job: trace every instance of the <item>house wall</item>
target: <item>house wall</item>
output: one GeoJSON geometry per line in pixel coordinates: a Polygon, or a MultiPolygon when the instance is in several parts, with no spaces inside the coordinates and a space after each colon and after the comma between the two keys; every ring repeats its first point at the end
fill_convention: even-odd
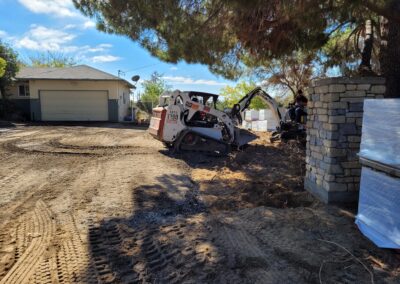
{"type": "Polygon", "coordinates": [[[30,80],[29,83],[30,93],[30,97],[22,97],[18,96],[18,83],[14,86],[10,88],[9,93],[11,95],[9,98],[14,101],[17,105],[24,106],[26,111],[30,111],[31,120],[41,120],[40,99],[39,95],[41,90],[63,90],[67,91],[80,90],[90,90],[92,91],[99,90],[108,92],[108,96],[109,120],[114,122],[121,121],[128,111],[129,103],[123,103],[123,94],[124,92],[129,94],[129,87],[126,83],[117,81],[102,81],[68,80],[30,80]],[[29,106],[29,110],[25,106],[30,105],[29,106]],[[25,100],[24,104],[21,100],[25,100]],[[29,104],[26,101],[29,100],[29,104]]]}
{"type": "Polygon", "coordinates": [[[24,96],[19,96],[18,92],[18,88],[21,83],[17,83],[9,87],[7,91],[7,95],[9,95],[9,99],[14,103],[17,108],[22,114],[26,119],[30,119],[31,115],[31,108],[30,106],[31,102],[30,97],[24,96]]]}
{"type": "Polygon", "coordinates": [[[129,114],[129,107],[130,95],[130,91],[129,87],[125,84],[120,83],[119,85],[118,92],[119,96],[118,101],[118,108],[119,118],[118,116],[119,121],[123,121],[125,116],[129,114]],[[125,96],[125,100],[124,98],[125,96]]]}

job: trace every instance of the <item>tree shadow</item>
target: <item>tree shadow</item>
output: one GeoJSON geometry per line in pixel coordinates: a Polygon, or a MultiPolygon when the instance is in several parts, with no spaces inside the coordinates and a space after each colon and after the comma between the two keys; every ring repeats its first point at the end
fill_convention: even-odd
{"type": "Polygon", "coordinates": [[[183,161],[193,169],[192,177],[199,185],[201,194],[209,209],[226,210],[238,210],[244,208],[253,208],[259,206],[268,206],[278,208],[308,207],[318,202],[304,188],[305,164],[305,149],[298,143],[282,143],[276,144],[264,143],[247,145],[244,149],[233,151],[226,157],[214,157],[196,153],[173,154],[167,150],[161,150],[165,155],[183,161]]]}
{"type": "Polygon", "coordinates": [[[107,219],[90,226],[88,244],[93,269],[88,269],[87,274],[96,271],[99,281],[103,283],[180,283],[189,279],[196,282],[205,282],[201,280],[211,276],[209,272],[213,270],[214,260],[217,253],[209,243],[211,242],[204,219],[205,207],[198,197],[198,187],[193,184],[188,176],[180,175],[163,175],[158,177],[156,183],[134,188],[132,194],[134,209],[133,214],[128,218],[117,218],[107,219]],[[207,246],[211,249],[203,249],[207,246]]]}
{"type": "MultiPolygon", "coordinates": [[[[303,187],[286,189],[293,183],[284,184],[297,176],[295,182],[303,182],[298,180],[301,170],[293,171],[294,166],[283,172],[282,162],[275,158],[280,155],[287,155],[282,149],[266,145],[250,145],[243,151],[235,152],[228,157],[222,158],[196,154],[173,155],[169,152],[163,152],[170,157],[183,160],[194,170],[207,170],[212,169],[223,176],[226,170],[229,174],[238,173],[247,180],[243,180],[228,175],[230,182],[225,179],[216,178],[212,180],[193,180],[191,175],[160,175],[153,184],[145,185],[132,189],[133,206],[134,210],[129,218],[115,218],[103,220],[89,228],[89,248],[93,265],[101,282],[108,283],[181,283],[187,281],[191,283],[218,283],[220,279],[229,279],[228,274],[236,269],[223,263],[229,257],[215,242],[210,221],[210,210],[235,211],[245,208],[261,206],[269,206],[283,208],[290,207],[307,206],[311,204],[309,200],[303,200],[298,196],[290,193],[303,192],[303,187]],[[277,184],[276,180],[279,175],[282,180],[277,184]],[[269,177],[274,177],[270,180],[265,181],[269,177]],[[270,170],[273,174],[266,174],[270,170]],[[221,277],[221,270],[225,273],[221,277]]],[[[236,259],[229,262],[236,263],[236,259]]]]}
{"type": "MultiPolygon", "coordinates": [[[[312,207],[313,201],[300,199],[306,192],[301,188],[287,188],[292,184],[291,179],[301,183],[298,179],[301,172],[301,160],[291,156],[287,149],[258,145],[247,148],[251,155],[239,152],[227,159],[212,159],[206,164],[196,162],[194,171],[204,171],[204,177],[211,167],[222,176],[192,181],[193,175],[161,175],[151,184],[132,188],[133,211],[131,216],[124,218],[108,218],[89,227],[88,248],[91,260],[86,274],[95,273],[100,283],[304,283],[317,283],[319,267],[329,256],[333,264],[326,262],[322,276],[326,279],[333,279],[339,283],[346,282],[363,281],[369,277],[361,265],[356,266],[341,248],[320,241],[319,239],[333,239],[351,249],[359,257],[375,259],[389,264],[385,272],[376,272],[383,280],[398,262],[392,259],[392,254],[375,248],[364,239],[354,228],[354,220],[337,208],[329,206],[312,207]],[[277,159],[280,155],[286,157],[287,164],[277,159]],[[213,214],[216,208],[219,214],[213,214]]],[[[193,168],[193,161],[189,159],[188,164],[193,168]]]]}
{"type": "Polygon", "coordinates": [[[0,129],[3,128],[14,128],[16,127],[15,124],[9,121],[3,120],[0,119],[0,129]]]}

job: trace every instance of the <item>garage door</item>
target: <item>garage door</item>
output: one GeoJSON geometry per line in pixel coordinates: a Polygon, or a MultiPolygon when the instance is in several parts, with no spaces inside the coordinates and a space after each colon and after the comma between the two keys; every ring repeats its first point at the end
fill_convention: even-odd
{"type": "Polygon", "coordinates": [[[108,121],[108,95],[107,91],[40,91],[41,112],[43,121],[108,121]]]}

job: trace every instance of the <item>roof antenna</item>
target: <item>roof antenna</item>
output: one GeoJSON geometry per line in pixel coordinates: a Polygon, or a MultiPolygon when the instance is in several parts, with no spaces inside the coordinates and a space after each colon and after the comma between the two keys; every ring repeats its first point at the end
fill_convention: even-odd
{"type": "Polygon", "coordinates": [[[118,70],[118,77],[125,76],[126,74],[124,71],[120,70],[118,70]]]}

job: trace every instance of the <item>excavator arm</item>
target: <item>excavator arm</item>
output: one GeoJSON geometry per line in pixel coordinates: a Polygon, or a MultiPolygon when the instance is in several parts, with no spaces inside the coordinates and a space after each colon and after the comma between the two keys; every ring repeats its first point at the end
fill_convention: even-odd
{"type": "Polygon", "coordinates": [[[232,113],[237,115],[244,112],[250,105],[252,100],[256,97],[258,96],[259,97],[268,105],[275,117],[275,118],[279,123],[283,121],[284,119],[279,109],[279,107],[276,101],[267,93],[260,87],[257,87],[251,91],[247,94],[236,104],[235,105],[232,110],[232,113]]]}

